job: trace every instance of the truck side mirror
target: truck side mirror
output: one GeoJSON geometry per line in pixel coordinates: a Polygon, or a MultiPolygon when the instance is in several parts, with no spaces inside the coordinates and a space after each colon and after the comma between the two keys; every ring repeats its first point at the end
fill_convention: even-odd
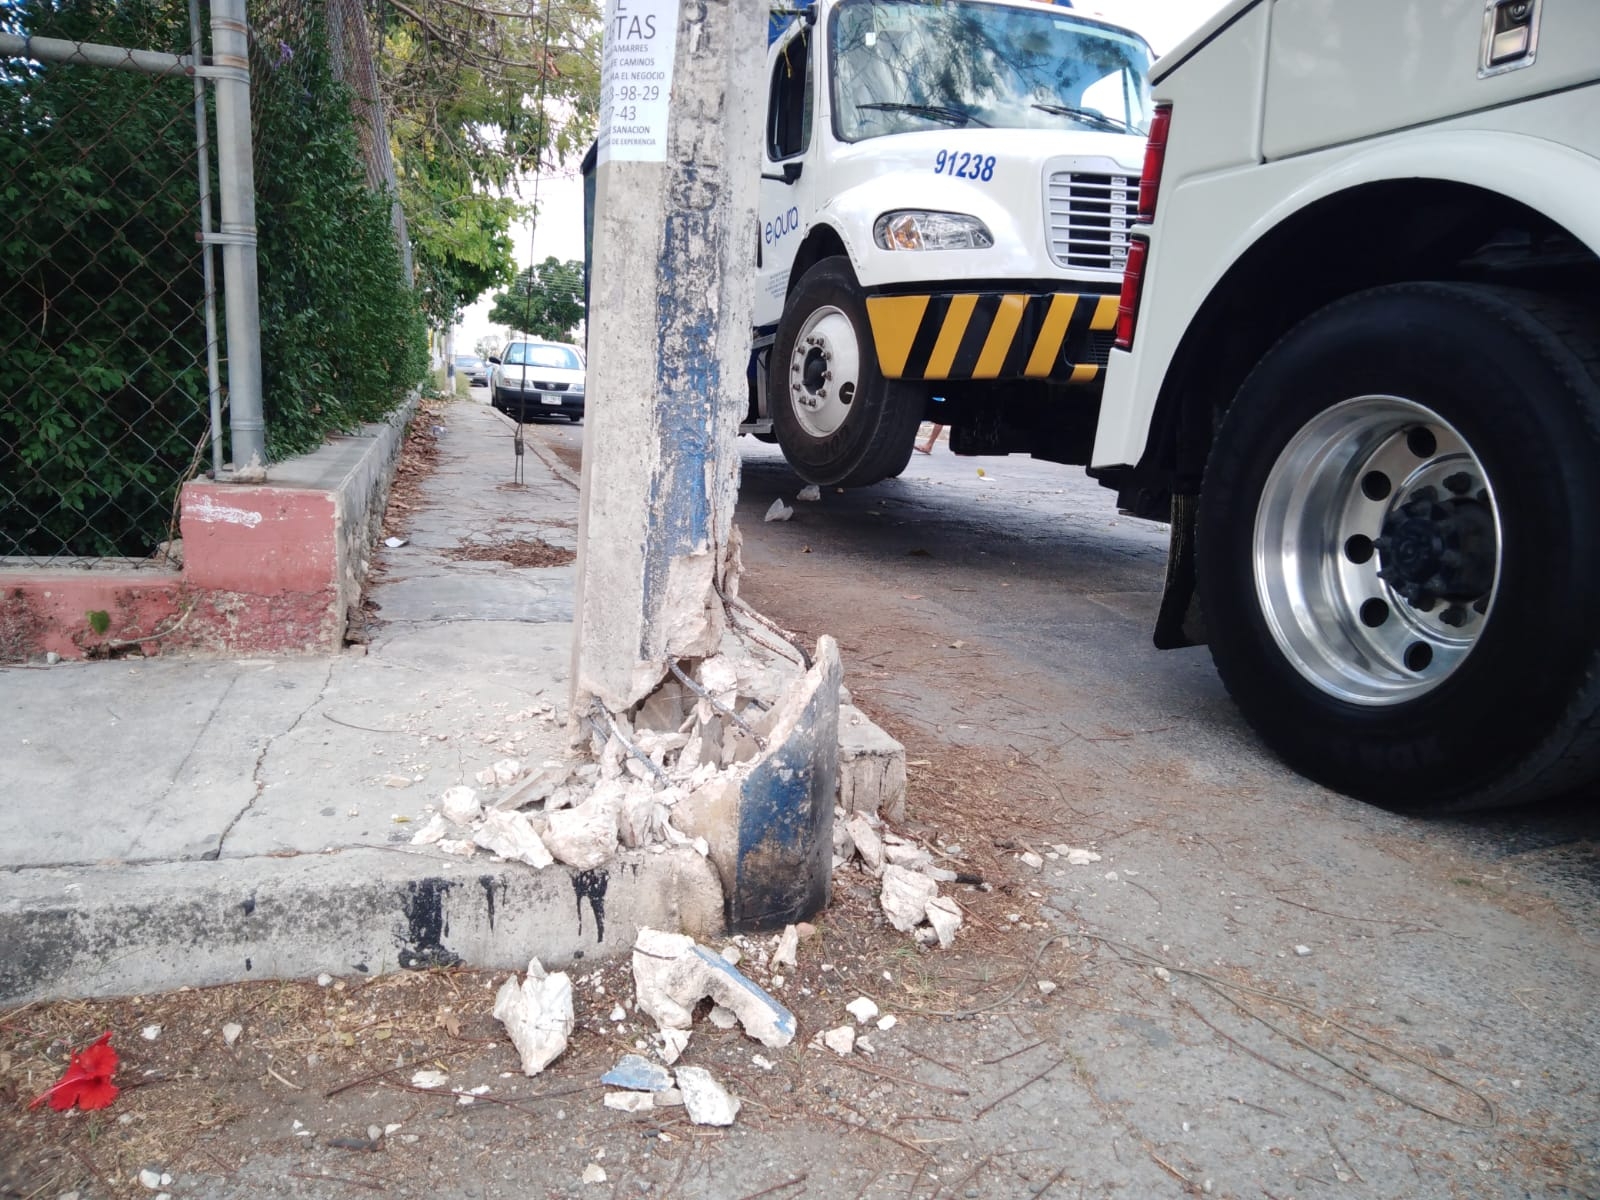
{"type": "Polygon", "coordinates": [[[797,161],[788,161],[782,164],[781,174],[774,175],[764,174],[760,177],[763,179],[792,185],[801,177],[803,163],[797,161]]]}

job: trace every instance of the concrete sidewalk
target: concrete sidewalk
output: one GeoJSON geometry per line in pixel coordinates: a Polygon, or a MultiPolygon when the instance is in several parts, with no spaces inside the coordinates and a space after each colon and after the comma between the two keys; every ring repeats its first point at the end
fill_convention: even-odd
{"type": "Polygon", "coordinates": [[[369,644],[329,657],[136,659],[0,669],[0,1004],[47,996],[130,993],[251,978],[372,972],[436,963],[522,968],[533,953],[551,965],[629,945],[642,924],[698,931],[720,927],[724,916],[717,872],[695,851],[622,852],[610,867],[582,873],[558,865],[538,872],[481,855],[469,860],[410,845],[410,836],[444,789],[509,756],[531,764],[562,754],[570,654],[573,566],[527,567],[457,555],[488,544],[576,546],[577,479],[528,439],[521,484],[514,483],[513,425],[483,405],[458,400],[440,418],[438,466],[406,520],[408,544],[377,549],[368,597],[377,604],[369,644]]]}

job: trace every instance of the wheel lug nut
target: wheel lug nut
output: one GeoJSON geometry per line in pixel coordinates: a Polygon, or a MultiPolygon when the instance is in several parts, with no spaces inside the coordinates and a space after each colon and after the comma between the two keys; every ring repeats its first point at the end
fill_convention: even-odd
{"type": "Polygon", "coordinates": [[[1468,610],[1460,605],[1450,605],[1439,616],[1440,622],[1451,627],[1460,627],[1466,624],[1469,618],[1468,610]]]}
{"type": "Polygon", "coordinates": [[[1472,477],[1465,472],[1457,472],[1447,477],[1443,482],[1443,486],[1451,493],[1457,495],[1464,495],[1471,490],[1473,482],[1472,477]]]}

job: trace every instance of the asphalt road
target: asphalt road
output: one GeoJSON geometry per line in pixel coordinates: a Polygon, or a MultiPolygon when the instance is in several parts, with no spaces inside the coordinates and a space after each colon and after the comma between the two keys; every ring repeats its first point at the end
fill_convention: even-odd
{"type": "MultiPolygon", "coordinates": [[[[943,443],[893,481],[808,502],[778,451],[744,437],[739,524],[743,532],[744,596],[790,629],[839,638],[851,691],[905,740],[913,760],[911,831],[933,842],[985,836],[1018,855],[1012,888],[1022,940],[996,938],[994,971],[1010,971],[1037,945],[1033,969],[1070,982],[1072,1002],[926,1042],[935,1059],[966,1063],[973,1094],[998,1094],[1040,1068],[1025,1101],[962,1117],[941,1152],[974,1161],[1037,1153],[1031,1185],[1010,1180],[1003,1194],[1029,1194],[1053,1170],[1098,1194],[1286,1196],[1591,1196],[1600,1192],[1600,1014],[1600,815],[1588,797],[1505,813],[1429,821],[1399,817],[1312,785],[1272,758],[1237,715],[1202,649],[1158,653],[1149,643],[1164,565],[1165,528],[1116,514],[1113,498],[1073,469],[1022,458],[957,459],[943,443]],[[938,818],[919,771],[959,780],[972,809],[938,818]],[[1101,861],[1071,868],[1052,846],[1092,847],[1101,861]],[[763,519],[778,498],[795,510],[786,521],[763,519]],[[1046,857],[1035,871],[1019,858],[1024,848],[1046,857]]],[[[786,1127],[771,1152],[802,1151],[803,1129],[786,1127]]],[[[553,424],[537,428],[572,445],[579,431],[553,424]]]]}

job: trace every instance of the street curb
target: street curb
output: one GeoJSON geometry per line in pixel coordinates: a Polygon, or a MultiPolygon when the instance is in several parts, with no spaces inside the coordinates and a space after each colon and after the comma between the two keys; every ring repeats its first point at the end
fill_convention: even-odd
{"type": "Polygon", "coordinates": [[[714,866],[690,847],[654,852],[623,852],[605,866],[584,872],[557,865],[538,871],[513,863],[465,860],[432,852],[359,848],[322,854],[151,865],[21,870],[11,875],[0,908],[0,1005],[63,997],[126,995],[250,980],[390,972],[396,969],[454,965],[496,969],[525,969],[531,956],[552,967],[627,952],[641,927],[662,928],[708,939],[723,930],[723,892],[714,866]]]}

